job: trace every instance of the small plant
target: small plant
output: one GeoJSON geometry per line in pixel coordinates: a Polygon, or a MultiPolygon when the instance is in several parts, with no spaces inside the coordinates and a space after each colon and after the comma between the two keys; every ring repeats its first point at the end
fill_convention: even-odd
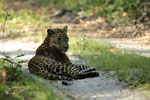
{"type": "Polygon", "coordinates": [[[21,68],[22,68],[22,64],[27,62],[27,60],[17,60],[17,58],[19,58],[25,55],[23,54],[19,54],[21,55],[18,55],[14,57],[13,58],[9,56],[5,56],[5,58],[3,58],[2,63],[2,67],[0,67],[4,70],[2,71],[6,71],[6,78],[7,82],[18,81],[22,78],[23,78],[22,74],[20,73],[22,73],[21,68]],[[10,74],[7,74],[8,73],[10,74]]]}
{"type": "Polygon", "coordinates": [[[80,52],[78,53],[83,53],[86,48],[88,44],[88,40],[86,36],[84,36],[80,38],[80,40],[76,42],[76,46],[77,44],[80,48],[80,52]]]}

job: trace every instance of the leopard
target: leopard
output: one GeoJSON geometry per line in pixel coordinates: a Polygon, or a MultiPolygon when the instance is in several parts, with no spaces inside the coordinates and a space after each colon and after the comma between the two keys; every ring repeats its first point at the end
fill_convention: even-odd
{"type": "Polygon", "coordinates": [[[68,51],[69,47],[69,38],[67,34],[68,28],[68,26],[66,26],[62,28],[53,28],[47,29],[47,35],[44,40],[42,44],[38,47],[35,53],[34,57],[31,58],[28,63],[29,72],[32,74],[43,77],[44,79],[53,80],[73,80],[89,78],[97,77],[99,76],[99,72],[97,71],[95,67],[91,67],[81,64],[73,64],[69,58],[66,53],[68,51]]]}

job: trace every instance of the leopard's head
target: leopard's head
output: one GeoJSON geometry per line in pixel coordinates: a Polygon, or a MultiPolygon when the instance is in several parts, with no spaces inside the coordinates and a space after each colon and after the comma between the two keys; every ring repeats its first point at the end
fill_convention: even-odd
{"type": "Polygon", "coordinates": [[[48,35],[47,36],[49,41],[49,45],[50,47],[58,50],[64,53],[65,52],[69,49],[69,47],[68,43],[69,39],[67,35],[67,26],[66,26],[62,29],[57,29],[59,28],[52,29],[48,29],[47,31],[48,35]]]}

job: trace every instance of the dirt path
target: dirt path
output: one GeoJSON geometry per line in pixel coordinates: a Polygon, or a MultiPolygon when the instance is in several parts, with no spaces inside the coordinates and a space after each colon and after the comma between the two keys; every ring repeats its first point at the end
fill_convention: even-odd
{"type": "MultiPolygon", "coordinates": [[[[138,90],[132,91],[131,92],[129,88],[126,88],[126,84],[124,83],[119,82],[117,78],[114,78],[110,77],[113,72],[106,73],[102,72],[100,72],[100,76],[95,78],[79,80],[76,81],[75,80],[73,85],[67,86],[62,85],[60,81],[54,83],[46,82],[47,85],[51,85],[53,89],[63,95],[70,100],[150,100],[149,98],[143,98],[142,94],[146,91],[142,90],[138,90]]],[[[39,45],[39,43],[30,42],[18,40],[14,41],[6,41],[5,44],[5,52],[10,55],[13,56],[20,54],[23,54],[27,55],[20,59],[25,59],[29,60],[35,54],[35,50],[39,45]]],[[[123,47],[127,49],[132,49],[129,47],[133,47],[132,50],[136,51],[140,51],[141,54],[146,55],[144,54],[149,55],[150,53],[148,52],[142,51],[145,50],[149,51],[150,48],[145,48],[142,46],[140,47],[138,43],[135,43],[135,41],[127,40],[106,39],[105,39],[101,40],[116,46],[123,47]]],[[[81,59],[82,60],[80,57],[71,55],[70,57],[73,63],[81,63],[81,59]]],[[[4,49],[3,48],[3,45],[1,40],[0,46],[0,50],[4,49]]],[[[26,71],[27,69],[27,64],[23,67],[26,71]]],[[[2,51],[0,51],[1,56],[2,55],[2,51]]]]}

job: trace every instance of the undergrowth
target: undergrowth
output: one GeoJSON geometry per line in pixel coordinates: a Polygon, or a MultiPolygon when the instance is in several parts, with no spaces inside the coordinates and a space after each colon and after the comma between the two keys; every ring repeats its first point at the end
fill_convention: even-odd
{"type": "Polygon", "coordinates": [[[119,50],[114,46],[107,45],[103,42],[90,40],[85,37],[83,37],[79,39],[72,38],[70,44],[70,51],[68,52],[72,52],[74,54],[80,55],[86,59],[87,63],[88,64],[92,66],[95,65],[99,71],[114,71],[116,75],[119,79],[121,81],[127,82],[129,86],[138,86],[146,84],[150,84],[150,63],[150,59],[149,57],[145,57],[138,54],[132,53],[134,52],[129,52],[126,50],[119,50]]]}
{"type": "MultiPolygon", "coordinates": [[[[5,13],[3,9],[8,7],[8,11],[11,16],[12,20],[7,20],[5,29],[6,31],[5,38],[9,38],[12,39],[20,37],[21,38],[25,36],[30,37],[34,36],[35,43],[41,41],[43,36],[44,36],[46,31],[45,29],[51,28],[52,26],[52,20],[50,19],[51,13],[52,11],[54,13],[52,8],[57,8],[57,7],[61,9],[64,8],[70,9],[75,13],[79,15],[88,16],[94,15],[99,17],[100,16],[105,18],[106,22],[116,25],[118,25],[117,23],[122,23],[118,26],[123,25],[130,25],[131,23],[132,22],[137,23],[140,21],[144,21],[144,19],[150,19],[149,14],[150,10],[149,7],[150,3],[149,1],[135,0],[114,0],[116,1],[110,0],[37,0],[34,5],[40,5],[39,8],[34,9],[33,10],[31,6],[30,9],[25,8],[23,9],[15,10],[7,5],[11,5],[12,4],[3,0],[1,1],[0,2],[0,26],[3,27],[3,25],[5,18],[5,13]],[[43,7],[40,6],[44,5],[43,6],[43,7]],[[35,37],[38,36],[40,37],[35,37]]],[[[11,3],[16,2],[17,2],[17,0],[15,0],[11,3]]],[[[1,39],[3,37],[1,36],[0,36],[1,39]]],[[[30,0],[27,2],[31,2],[30,0]]]]}
{"type": "Polygon", "coordinates": [[[24,72],[23,72],[21,68],[23,63],[28,62],[25,60],[16,61],[16,59],[23,56],[22,54],[17,56],[14,58],[10,58],[12,57],[7,56],[4,58],[0,59],[0,100],[61,100],[63,99],[52,92],[51,88],[40,80],[36,80],[31,77],[32,76],[28,74],[24,72]]]}
{"type": "MultiPolygon", "coordinates": [[[[44,10],[48,10],[48,12],[51,12],[51,8],[50,10],[49,7],[52,8],[57,9],[57,8],[61,9],[65,8],[73,11],[74,13],[85,16],[89,16],[93,15],[98,17],[100,16],[106,19],[107,22],[113,23],[118,24],[116,23],[127,24],[137,24],[142,22],[143,23],[148,19],[150,18],[150,10],[149,5],[150,7],[150,1],[146,0],[38,0],[33,2],[35,2],[35,5],[39,5],[37,7],[40,7],[40,10],[37,8],[37,10],[29,9],[22,9],[17,11],[13,11],[14,18],[15,16],[17,20],[13,21],[15,23],[19,23],[18,26],[19,24],[18,28],[22,28],[22,26],[31,26],[29,27],[25,27],[26,29],[22,33],[29,33],[32,31],[27,32],[27,30],[29,30],[33,28],[32,25],[35,25],[35,21],[37,21],[36,26],[34,27],[38,27],[38,33],[44,26],[40,23],[42,22],[41,17],[43,20],[44,16],[42,15],[47,14],[44,10]],[[18,15],[20,16],[18,19],[18,15]],[[31,23],[29,22],[30,20],[31,22],[31,23]],[[26,17],[29,16],[31,17],[26,17]],[[23,24],[22,22],[23,20],[23,24]]],[[[3,1],[0,1],[0,13],[1,7],[3,8],[7,8],[9,4],[9,1],[5,0],[1,0],[3,1]]],[[[31,3],[33,3],[29,0],[26,0],[31,3]]],[[[18,1],[16,0],[12,1],[14,2],[18,1]]],[[[47,18],[50,15],[46,15],[47,18]]],[[[46,20],[45,23],[48,23],[46,20]]],[[[13,9],[12,7],[11,11],[13,9]]],[[[24,27],[23,27],[23,31],[24,29],[24,27]]],[[[0,16],[1,18],[1,13],[0,16]]]]}
{"type": "MultiPolygon", "coordinates": [[[[50,28],[51,26],[51,21],[47,21],[46,18],[46,16],[44,15],[45,10],[41,8],[41,11],[39,12],[34,11],[30,9],[23,9],[16,11],[12,9],[8,9],[8,12],[11,17],[11,19],[7,19],[7,21],[5,27],[6,32],[5,37],[5,38],[10,39],[15,39],[19,37],[21,38],[25,36],[27,37],[31,37],[34,36],[35,38],[35,42],[41,41],[42,37],[46,34],[43,34],[47,31],[44,29],[50,28]],[[36,39],[36,36],[38,36],[38,39],[36,39]]],[[[0,24],[3,28],[5,17],[6,15],[4,10],[2,9],[0,9],[0,24]]]]}
{"type": "Polygon", "coordinates": [[[107,17],[108,22],[110,21],[126,23],[127,20],[125,19],[134,19],[135,23],[142,22],[145,18],[149,18],[150,17],[149,13],[150,13],[149,5],[150,7],[150,1],[146,0],[60,0],[38,0],[38,4],[44,6],[52,6],[56,8],[65,8],[73,10],[73,12],[78,13],[78,12],[82,12],[83,15],[88,15],[86,16],[93,14],[97,16],[106,17],[107,17]]]}

